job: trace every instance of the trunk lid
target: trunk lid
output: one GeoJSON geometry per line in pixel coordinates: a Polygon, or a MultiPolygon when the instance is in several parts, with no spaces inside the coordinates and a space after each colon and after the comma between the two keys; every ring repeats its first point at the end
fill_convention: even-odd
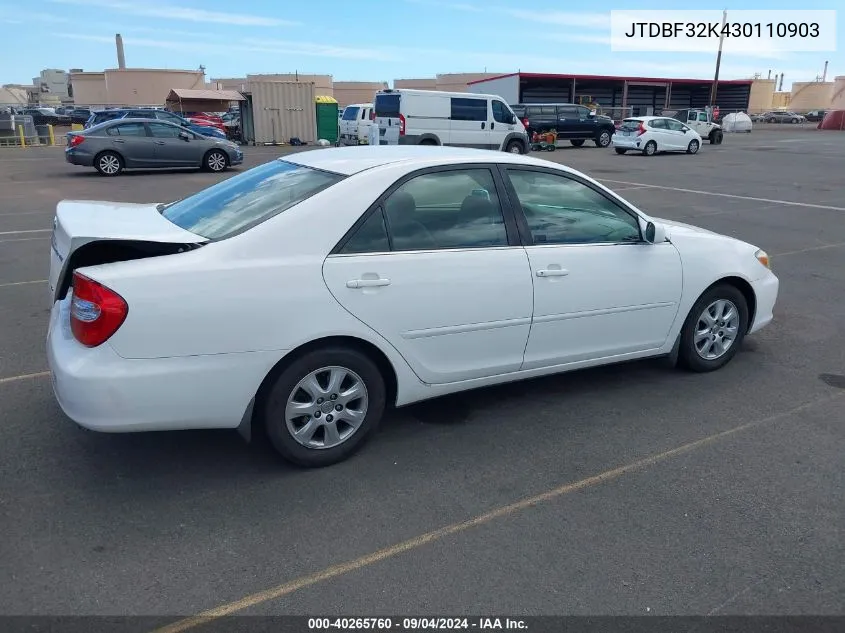
{"type": "Polygon", "coordinates": [[[59,202],[54,219],[51,243],[49,285],[50,304],[65,294],[73,270],[80,267],[146,257],[171,254],[187,250],[206,243],[207,239],[179,227],[162,216],[155,203],[149,204],[120,203],[101,201],[76,201],[68,200],[59,202]],[[95,243],[99,247],[95,250],[90,245],[95,243]]]}

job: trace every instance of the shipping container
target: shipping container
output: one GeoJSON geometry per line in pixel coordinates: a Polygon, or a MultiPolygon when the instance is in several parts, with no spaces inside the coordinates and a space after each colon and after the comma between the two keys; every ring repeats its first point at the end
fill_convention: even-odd
{"type": "Polygon", "coordinates": [[[315,102],[316,98],[314,82],[249,81],[245,95],[250,116],[244,118],[244,127],[245,141],[257,144],[271,144],[288,143],[291,138],[297,138],[306,143],[313,144],[317,139],[315,102]]]}

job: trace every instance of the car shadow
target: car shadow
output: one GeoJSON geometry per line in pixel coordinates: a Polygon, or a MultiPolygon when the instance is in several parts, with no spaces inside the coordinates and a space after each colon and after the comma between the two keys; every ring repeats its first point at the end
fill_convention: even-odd
{"type": "Polygon", "coordinates": [[[107,179],[145,176],[152,175],[181,175],[197,173],[197,174],[220,175],[234,174],[240,171],[239,166],[230,168],[225,171],[216,173],[193,167],[187,168],[142,169],[124,170],[120,175],[108,177],[102,176],[93,168],[82,171],[69,171],[64,173],[65,177],[79,179],[107,179]]]}

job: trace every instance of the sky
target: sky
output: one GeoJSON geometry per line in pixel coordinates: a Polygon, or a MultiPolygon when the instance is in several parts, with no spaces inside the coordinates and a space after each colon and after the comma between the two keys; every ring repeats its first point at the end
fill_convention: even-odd
{"type": "MultiPolygon", "coordinates": [[[[335,80],[391,81],[400,78],[432,77],[439,73],[468,72],[524,72],[625,75],[688,78],[712,78],[716,53],[610,52],[610,10],[649,9],[659,21],[662,10],[675,11],[684,5],[627,0],[569,3],[541,0],[295,0],[40,0],[31,4],[17,0],[0,0],[0,29],[4,34],[0,50],[0,83],[30,83],[42,68],[98,70],[117,67],[114,34],[123,35],[127,67],[196,69],[203,65],[209,78],[243,77],[247,74],[297,72],[332,75],[335,80]]],[[[784,89],[794,81],[810,81],[823,72],[824,61],[829,60],[828,78],[845,74],[845,52],[781,53],[759,51],[731,53],[729,42],[725,47],[720,77],[726,79],[785,73],[784,89]]],[[[711,9],[780,9],[834,9],[835,3],[748,0],[736,6],[706,6],[711,9]]],[[[837,33],[845,32],[844,9],[837,14],[837,33]]]]}

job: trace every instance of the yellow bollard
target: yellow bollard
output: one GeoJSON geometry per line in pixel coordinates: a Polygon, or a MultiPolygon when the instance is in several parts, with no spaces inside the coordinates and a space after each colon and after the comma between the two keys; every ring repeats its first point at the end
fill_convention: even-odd
{"type": "Polygon", "coordinates": [[[54,129],[52,125],[47,125],[48,129],[50,142],[50,146],[55,146],[55,142],[54,129]]]}
{"type": "Polygon", "coordinates": [[[26,146],[25,136],[24,131],[24,126],[19,124],[18,129],[20,138],[21,146],[21,147],[25,148],[26,146]]]}

